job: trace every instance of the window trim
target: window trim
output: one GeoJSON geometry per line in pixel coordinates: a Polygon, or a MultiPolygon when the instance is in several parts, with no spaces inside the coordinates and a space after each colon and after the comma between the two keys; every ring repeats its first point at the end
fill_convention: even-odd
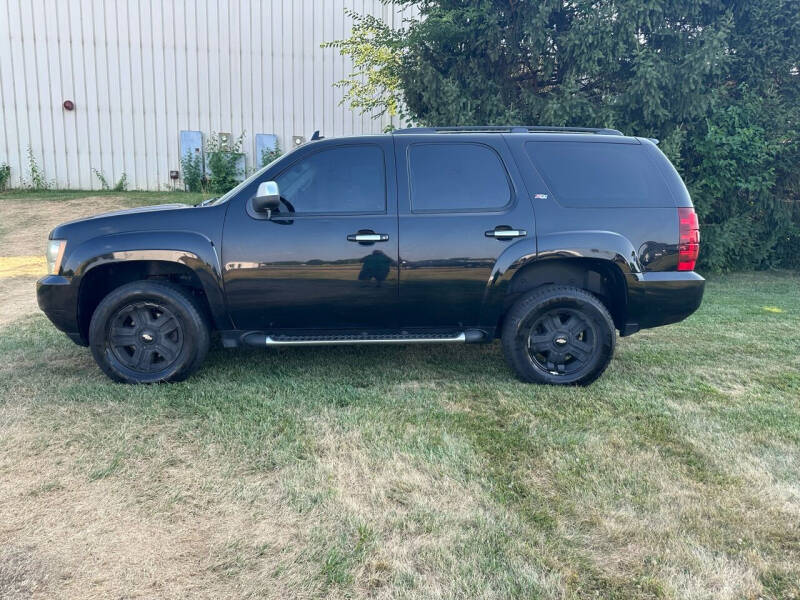
{"type": "Polygon", "coordinates": [[[377,216],[389,214],[389,172],[386,161],[386,154],[383,147],[379,143],[365,142],[352,143],[330,144],[299,156],[279,172],[271,176],[270,180],[275,180],[297,164],[314,156],[325,152],[345,148],[373,147],[379,149],[382,160],[384,185],[384,197],[383,210],[373,211],[346,211],[324,212],[299,212],[291,213],[273,212],[273,217],[281,219],[296,219],[322,217],[357,216],[362,215],[377,216]]]}
{"type": "Polygon", "coordinates": [[[425,215],[438,214],[453,214],[494,213],[498,214],[507,212],[515,206],[517,199],[517,191],[504,160],[496,148],[488,144],[472,141],[451,141],[425,141],[409,143],[406,149],[406,173],[408,180],[408,198],[409,210],[411,214],[425,215]],[[415,209],[413,199],[414,190],[412,173],[411,152],[413,147],[420,146],[446,146],[452,146],[476,146],[488,149],[496,156],[505,175],[509,194],[508,201],[503,206],[482,208],[461,208],[415,209]]]}

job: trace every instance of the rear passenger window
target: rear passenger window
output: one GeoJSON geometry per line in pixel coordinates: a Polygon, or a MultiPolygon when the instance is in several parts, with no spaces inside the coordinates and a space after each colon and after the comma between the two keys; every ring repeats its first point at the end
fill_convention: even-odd
{"type": "Polygon", "coordinates": [[[598,142],[542,141],[526,143],[526,150],[560,204],[572,208],[595,207],[672,207],[674,203],[662,175],[649,157],[645,148],[638,144],[606,143],[598,142]]]}
{"type": "Polygon", "coordinates": [[[433,144],[413,144],[409,150],[409,164],[411,199],[411,207],[414,212],[479,211],[500,209],[508,205],[511,199],[511,192],[507,172],[497,153],[488,146],[472,143],[437,143],[433,144]]]}

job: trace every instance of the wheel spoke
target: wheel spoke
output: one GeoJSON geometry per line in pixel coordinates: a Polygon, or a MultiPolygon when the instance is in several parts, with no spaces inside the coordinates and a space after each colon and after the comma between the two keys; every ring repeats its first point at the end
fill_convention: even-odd
{"type": "Polygon", "coordinates": [[[131,328],[116,328],[111,330],[109,337],[110,344],[116,347],[125,347],[136,346],[138,339],[136,335],[131,328]]]}
{"type": "Polygon", "coordinates": [[[138,305],[134,310],[132,316],[135,326],[140,328],[146,326],[149,321],[149,315],[144,307],[138,305]]]}
{"type": "Polygon", "coordinates": [[[530,337],[529,344],[529,348],[537,351],[541,351],[549,348],[551,337],[550,335],[535,335],[530,337]]]}
{"type": "Polygon", "coordinates": [[[155,352],[159,354],[163,358],[166,363],[171,363],[176,357],[176,348],[172,348],[164,344],[159,344],[154,347],[155,352]]]}
{"type": "Polygon", "coordinates": [[[586,327],[585,323],[579,318],[573,315],[569,319],[565,325],[569,333],[573,335],[577,335],[584,331],[586,327]]]}
{"type": "Polygon", "coordinates": [[[555,313],[547,316],[543,322],[543,324],[549,332],[556,332],[562,328],[562,324],[559,317],[555,313]]]}
{"type": "Polygon", "coordinates": [[[182,346],[180,342],[176,342],[168,338],[162,338],[159,344],[157,344],[157,350],[162,357],[169,361],[174,360],[180,352],[182,346]]]}
{"type": "Polygon", "coordinates": [[[573,341],[568,347],[567,352],[573,356],[577,360],[581,362],[585,362],[589,357],[592,349],[590,345],[582,343],[583,342],[573,341]]]}
{"type": "Polygon", "coordinates": [[[131,366],[137,370],[142,371],[146,371],[152,362],[152,355],[153,349],[149,347],[138,346],[130,360],[131,366]]]}
{"type": "Polygon", "coordinates": [[[156,321],[156,327],[161,333],[165,335],[177,329],[178,325],[178,321],[174,316],[163,313],[156,321]]]}
{"type": "Polygon", "coordinates": [[[137,309],[137,315],[140,320],[139,323],[140,326],[151,326],[155,325],[156,320],[153,316],[152,312],[152,308],[147,306],[142,306],[137,309]]]}
{"type": "Polygon", "coordinates": [[[135,327],[136,315],[135,308],[132,306],[126,306],[115,315],[112,322],[115,324],[115,327],[119,327],[128,328],[126,322],[129,318],[133,323],[135,327]]]}

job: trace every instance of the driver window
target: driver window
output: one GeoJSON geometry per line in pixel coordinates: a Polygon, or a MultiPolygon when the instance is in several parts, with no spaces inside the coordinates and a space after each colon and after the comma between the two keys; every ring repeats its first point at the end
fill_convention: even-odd
{"type": "Polygon", "coordinates": [[[281,204],[280,213],[293,210],[298,214],[331,213],[384,213],[386,209],[386,190],[384,157],[381,148],[375,145],[333,147],[314,153],[294,164],[275,178],[280,190],[282,200],[289,205],[281,204]]]}

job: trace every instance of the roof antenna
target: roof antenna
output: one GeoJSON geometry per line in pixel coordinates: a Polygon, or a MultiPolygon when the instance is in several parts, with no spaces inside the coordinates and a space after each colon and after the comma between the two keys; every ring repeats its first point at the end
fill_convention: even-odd
{"type": "Polygon", "coordinates": [[[319,130],[315,130],[310,139],[310,141],[314,141],[324,139],[324,136],[321,136],[319,130]]]}

